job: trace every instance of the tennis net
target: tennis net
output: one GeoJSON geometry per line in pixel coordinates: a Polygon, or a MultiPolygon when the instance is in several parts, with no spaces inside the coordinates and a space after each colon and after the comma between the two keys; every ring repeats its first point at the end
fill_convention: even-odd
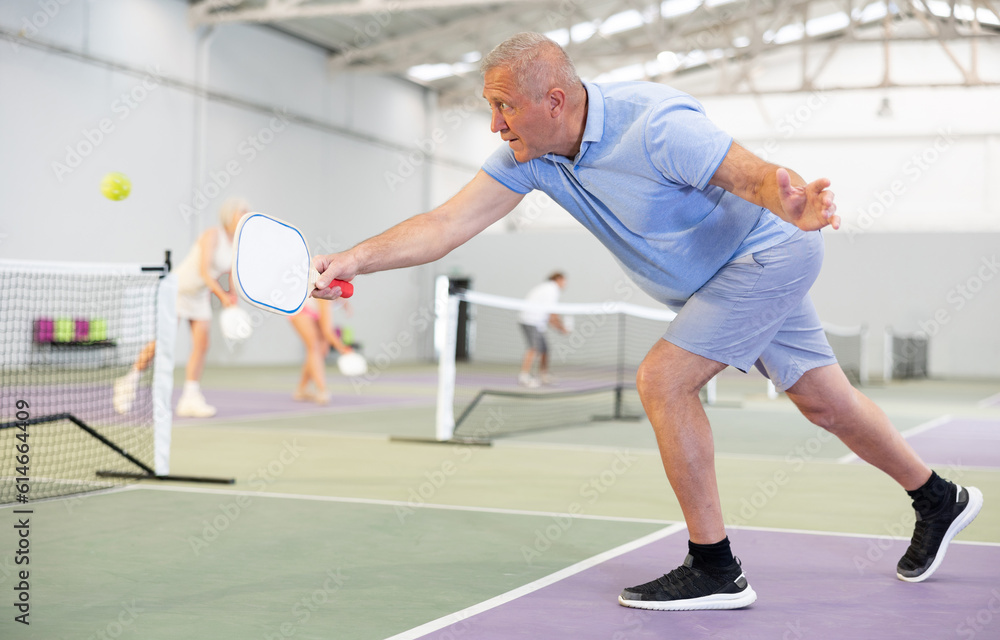
{"type": "Polygon", "coordinates": [[[113,487],[131,477],[166,476],[169,472],[173,342],[176,329],[174,278],[167,276],[169,264],[153,267],[113,264],[51,263],[0,260],[0,479],[0,504],[29,501],[113,487]],[[155,346],[155,355],[144,372],[128,375],[144,350],[151,357],[155,346]]]}
{"type": "Polygon", "coordinates": [[[528,380],[520,376],[526,345],[520,314],[530,306],[526,301],[470,291],[459,291],[439,299],[439,318],[451,318],[438,326],[448,327],[446,336],[439,336],[439,344],[446,344],[440,355],[437,439],[489,440],[498,436],[581,424],[597,420],[629,420],[644,416],[635,387],[635,374],[644,356],[665,331],[675,313],[618,302],[594,304],[558,304],[545,311],[559,316],[569,331],[565,334],[553,329],[547,330],[548,356],[547,376],[541,376],[537,361],[528,380]],[[467,319],[460,331],[457,324],[460,315],[467,319]]]}
{"type": "MultiPolygon", "coordinates": [[[[551,328],[545,333],[548,345],[548,377],[540,377],[537,362],[529,379],[520,377],[527,344],[519,316],[530,306],[526,301],[466,290],[450,291],[447,277],[438,279],[436,298],[436,342],[439,353],[439,379],[435,438],[440,441],[457,440],[485,441],[511,434],[578,425],[599,420],[627,420],[645,417],[635,385],[636,370],[651,347],[661,338],[676,314],[666,309],[655,309],[616,301],[594,304],[557,304],[545,311],[558,316],[570,331],[564,334],[551,328]]],[[[868,384],[867,326],[847,327],[824,323],[823,329],[846,376],[856,384],[868,384]]],[[[703,390],[703,400],[709,405],[717,402],[717,379],[712,379],[703,390]]],[[[770,381],[767,386],[768,397],[778,397],[770,381]]]]}

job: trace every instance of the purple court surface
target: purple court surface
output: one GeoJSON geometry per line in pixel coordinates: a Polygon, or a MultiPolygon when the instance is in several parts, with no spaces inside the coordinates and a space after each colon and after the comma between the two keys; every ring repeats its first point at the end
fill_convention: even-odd
{"type": "MultiPolygon", "coordinates": [[[[1000,420],[961,418],[953,418],[928,430],[909,436],[907,440],[924,460],[932,465],[945,465],[957,467],[977,467],[1000,468],[1000,420]]],[[[1000,629],[995,637],[1000,638],[1000,629]]]]}
{"type": "Polygon", "coordinates": [[[734,528],[730,535],[751,584],[759,600],[748,609],[728,611],[660,612],[624,608],[616,602],[621,588],[645,582],[679,563],[686,553],[686,529],[674,533],[503,604],[452,623],[420,638],[428,640],[449,640],[473,638],[477,640],[552,639],[580,640],[713,639],[853,640],[935,638],[1000,638],[1000,546],[952,543],[944,563],[933,577],[920,584],[905,583],[895,578],[895,565],[908,543],[902,540],[734,528]]]}

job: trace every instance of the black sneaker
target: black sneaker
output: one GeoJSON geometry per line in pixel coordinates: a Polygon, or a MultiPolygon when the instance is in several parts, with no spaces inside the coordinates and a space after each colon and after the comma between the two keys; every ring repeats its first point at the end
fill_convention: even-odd
{"type": "Polygon", "coordinates": [[[711,572],[692,567],[693,557],[689,554],[682,565],[660,578],[642,585],[626,588],[619,597],[619,603],[628,607],[655,610],[693,610],[736,609],[748,606],[756,600],[756,594],[749,585],[738,560],[725,569],[711,572]]]}
{"type": "Polygon", "coordinates": [[[964,488],[954,484],[955,498],[950,507],[946,506],[937,514],[924,519],[918,513],[914,533],[909,547],[897,566],[897,577],[901,580],[909,582],[920,582],[931,576],[936,570],[944,558],[949,542],[978,515],[983,503],[983,494],[975,487],[964,488]]]}

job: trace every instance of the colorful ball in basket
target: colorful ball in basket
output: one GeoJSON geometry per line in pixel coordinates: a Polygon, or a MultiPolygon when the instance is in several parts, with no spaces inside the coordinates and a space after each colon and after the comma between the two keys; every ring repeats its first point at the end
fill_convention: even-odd
{"type": "Polygon", "coordinates": [[[61,343],[73,342],[75,335],[75,320],[65,317],[60,317],[55,319],[54,332],[54,342],[61,343]]]}
{"type": "Polygon", "coordinates": [[[253,332],[252,322],[249,314],[241,308],[236,306],[231,306],[222,310],[219,316],[220,328],[225,339],[234,342],[241,342],[249,338],[253,332]]]}
{"type": "Polygon", "coordinates": [[[349,377],[357,377],[366,374],[368,369],[366,358],[356,351],[353,351],[348,353],[340,355],[337,361],[338,368],[343,375],[349,377]]]}
{"type": "Polygon", "coordinates": [[[107,329],[108,331],[107,320],[103,318],[95,318],[90,318],[89,325],[90,331],[89,340],[95,342],[103,342],[108,340],[107,329]]]}
{"type": "Polygon", "coordinates": [[[127,198],[131,190],[131,182],[124,174],[117,172],[112,172],[105,175],[101,182],[101,191],[104,196],[113,201],[119,201],[127,198]]]}

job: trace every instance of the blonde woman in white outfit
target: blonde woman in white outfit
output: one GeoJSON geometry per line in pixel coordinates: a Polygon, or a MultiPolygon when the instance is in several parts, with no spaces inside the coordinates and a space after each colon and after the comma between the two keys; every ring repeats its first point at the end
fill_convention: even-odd
{"type": "MultiPolygon", "coordinates": [[[[225,308],[236,304],[236,293],[224,290],[218,280],[223,275],[228,275],[231,268],[232,243],[235,230],[239,220],[250,209],[247,201],[240,198],[228,198],[219,210],[220,225],[205,230],[175,271],[178,281],[178,295],[176,307],[179,320],[187,320],[191,328],[192,346],[186,369],[186,379],[175,413],[178,417],[212,417],[217,410],[207,403],[200,390],[200,380],[209,343],[209,333],[212,316],[210,296],[214,294],[225,308]]],[[[130,410],[134,400],[140,375],[150,364],[155,354],[155,341],[150,341],[142,351],[132,369],[115,382],[113,401],[116,411],[123,414],[130,410]]]]}
{"type": "Polygon", "coordinates": [[[232,244],[234,233],[239,220],[250,209],[247,201],[240,198],[229,198],[222,205],[219,212],[220,225],[205,230],[176,270],[178,282],[177,315],[181,321],[187,320],[191,329],[191,352],[187,363],[184,387],[175,412],[178,417],[210,417],[216,413],[216,408],[208,405],[200,389],[200,381],[209,344],[209,337],[212,315],[210,297],[213,293],[225,308],[237,304],[236,292],[224,290],[219,281],[220,277],[229,274],[231,268],[232,244]]]}

